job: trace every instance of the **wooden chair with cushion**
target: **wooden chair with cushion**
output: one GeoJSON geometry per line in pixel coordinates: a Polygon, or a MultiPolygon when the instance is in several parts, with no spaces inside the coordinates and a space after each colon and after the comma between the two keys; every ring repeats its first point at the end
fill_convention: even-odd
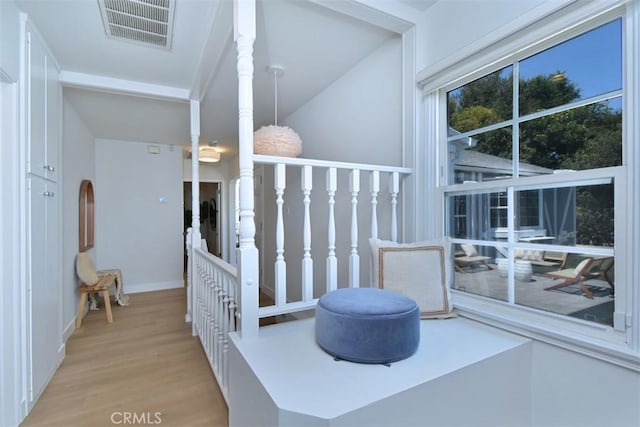
{"type": "Polygon", "coordinates": [[[583,260],[574,268],[568,268],[546,273],[545,276],[564,280],[560,283],[543,289],[546,290],[555,290],[572,285],[572,284],[579,283],[582,290],[587,298],[593,299],[593,295],[584,282],[587,280],[598,277],[602,274],[601,267],[607,258],[602,257],[595,259],[590,257],[583,260]]]}
{"type": "Polygon", "coordinates": [[[454,259],[455,269],[460,272],[465,272],[464,268],[470,265],[475,263],[479,263],[491,270],[491,266],[486,262],[491,259],[491,257],[479,255],[476,249],[473,245],[469,244],[462,244],[461,247],[464,252],[464,256],[456,256],[454,259]]]}
{"type": "Polygon", "coordinates": [[[80,187],[79,208],[79,253],[76,259],[76,272],[81,282],[79,287],[80,299],[76,321],[76,328],[80,328],[83,320],[85,306],[87,302],[88,295],[92,296],[92,307],[96,308],[94,294],[99,294],[103,299],[108,324],[113,322],[109,292],[110,288],[118,282],[121,290],[122,280],[119,270],[113,270],[101,272],[96,271],[95,264],[88,251],[94,247],[94,211],[94,193],[93,186],[90,180],[83,180],[80,187]]]}
{"type": "Polygon", "coordinates": [[[117,276],[116,274],[103,274],[99,275],[89,253],[85,252],[80,252],[76,259],[76,270],[81,282],[79,289],[80,293],[80,299],[76,321],[76,329],[81,327],[84,315],[84,311],[87,300],[89,294],[97,293],[103,298],[107,321],[107,323],[113,323],[113,318],[111,308],[109,291],[111,287],[115,285],[117,276]]]}

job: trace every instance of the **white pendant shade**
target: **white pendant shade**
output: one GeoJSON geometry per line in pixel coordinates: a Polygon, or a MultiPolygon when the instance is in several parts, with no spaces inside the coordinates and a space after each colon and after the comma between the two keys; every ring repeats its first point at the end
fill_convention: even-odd
{"type": "Polygon", "coordinates": [[[300,155],[302,150],[302,143],[301,139],[297,133],[288,127],[280,126],[277,125],[277,77],[284,74],[284,69],[280,66],[271,66],[267,69],[274,74],[274,125],[264,126],[254,132],[254,154],[268,155],[286,157],[296,157],[300,155]]]}
{"type": "Polygon", "coordinates": [[[298,134],[288,127],[270,125],[262,127],[254,133],[254,154],[260,154],[287,157],[298,157],[301,153],[302,147],[302,143],[298,134]]]}

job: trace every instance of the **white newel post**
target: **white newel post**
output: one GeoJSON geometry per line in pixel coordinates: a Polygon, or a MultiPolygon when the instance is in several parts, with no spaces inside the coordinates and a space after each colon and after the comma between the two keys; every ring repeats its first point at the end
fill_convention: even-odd
{"type": "Polygon", "coordinates": [[[191,271],[190,279],[187,284],[187,312],[185,318],[187,322],[192,322],[192,334],[196,336],[195,324],[192,320],[193,298],[193,283],[196,272],[195,265],[195,258],[193,255],[193,249],[201,247],[200,218],[199,214],[200,210],[199,189],[199,147],[200,125],[200,106],[199,101],[190,100],[190,127],[192,150],[192,211],[191,240],[190,263],[189,267],[191,271]]]}
{"type": "Polygon", "coordinates": [[[305,164],[302,168],[301,184],[303,195],[304,212],[303,233],[303,248],[302,271],[303,290],[302,301],[310,301],[313,297],[313,261],[311,255],[311,230],[310,207],[310,195],[312,188],[312,167],[305,164]]]}
{"type": "Polygon", "coordinates": [[[335,201],[335,195],[337,188],[337,168],[328,168],[326,176],[326,185],[328,196],[329,209],[328,232],[328,252],[326,268],[327,288],[327,292],[337,289],[337,260],[335,251],[336,247],[335,214],[334,215],[335,201]]]}
{"type": "Polygon", "coordinates": [[[286,171],[285,164],[277,164],[275,167],[275,185],[277,210],[276,231],[276,251],[275,274],[275,279],[276,287],[275,292],[277,305],[284,305],[286,302],[286,263],[284,257],[284,230],[283,207],[284,202],[283,197],[286,185],[286,171]]]}
{"type": "Polygon", "coordinates": [[[239,159],[240,179],[239,198],[240,210],[239,247],[237,251],[238,268],[239,304],[239,332],[242,338],[255,338],[258,334],[258,301],[259,291],[258,268],[258,251],[255,245],[255,239],[253,164],[253,88],[252,84],[253,74],[253,45],[255,38],[255,17],[256,9],[255,0],[234,0],[234,38],[237,48],[238,95],[239,107],[239,159]]]}
{"type": "Polygon", "coordinates": [[[350,172],[350,187],[352,208],[351,217],[351,247],[349,259],[349,287],[359,287],[359,257],[357,248],[358,246],[358,233],[357,210],[357,199],[360,188],[360,172],[357,168],[350,172]]]}

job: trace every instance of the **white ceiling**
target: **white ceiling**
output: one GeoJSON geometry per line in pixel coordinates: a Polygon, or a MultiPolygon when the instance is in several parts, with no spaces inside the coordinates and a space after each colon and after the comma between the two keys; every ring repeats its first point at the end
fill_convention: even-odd
{"type": "MultiPolygon", "coordinates": [[[[177,0],[175,13],[173,45],[170,51],[107,38],[104,31],[97,0],[17,0],[18,5],[29,15],[47,42],[63,72],[84,74],[163,86],[191,93],[191,99],[201,99],[201,142],[218,140],[223,148],[235,152],[237,145],[237,83],[235,46],[232,40],[232,8],[230,0],[177,0]]],[[[274,122],[273,75],[267,72],[266,66],[276,64],[285,67],[285,73],[278,81],[278,115],[280,120],[304,104],[391,37],[398,37],[397,33],[324,7],[315,2],[296,0],[259,0],[257,4],[257,31],[254,49],[254,123],[256,128],[274,122]]],[[[187,101],[146,98],[119,93],[109,93],[84,87],[66,87],[65,95],[95,137],[174,144],[189,144],[189,106],[187,101]]],[[[417,15],[433,4],[434,0],[392,0],[393,7],[405,16],[417,15]]],[[[326,3],[333,9],[369,11],[362,2],[350,0],[340,1],[333,0],[326,3]]]]}

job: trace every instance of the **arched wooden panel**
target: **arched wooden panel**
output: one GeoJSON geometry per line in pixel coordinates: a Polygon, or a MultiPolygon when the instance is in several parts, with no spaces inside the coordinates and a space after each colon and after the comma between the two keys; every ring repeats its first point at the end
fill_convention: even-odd
{"type": "Polygon", "coordinates": [[[95,212],[94,201],[94,191],[93,186],[90,180],[83,180],[80,187],[79,210],[79,251],[83,252],[94,247],[95,212]]]}

